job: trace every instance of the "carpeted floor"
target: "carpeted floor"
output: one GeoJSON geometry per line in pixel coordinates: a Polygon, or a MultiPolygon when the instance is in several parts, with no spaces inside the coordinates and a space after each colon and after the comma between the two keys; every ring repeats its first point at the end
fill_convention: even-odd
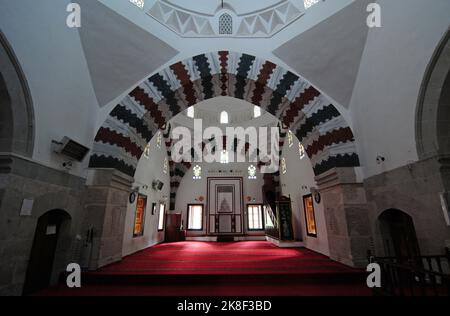
{"type": "Polygon", "coordinates": [[[351,268],[335,262],[324,256],[306,249],[281,249],[268,242],[245,242],[223,243],[193,242],[181,242],[158,245],[124,258],[121,262],[104,267],[95,272],[84,273],[82,279],[83,285],[81,289],[68,289],[63,285],[42,291],[39,295],[105,295],[192,296],[298,296],[302,295],[313,296],[329,296],[341,295],[348,296],[371,295],[370,291],[365,285],[365,275],[363,271],[351,268]]]}
{"type": "Polygon", "coordinates": [[[121,262],[109,265],[99,270],[95,274],[206,274],[230,275],[241,274],[247,275],[262,274],[295,274],[359,272],[335,262],[324,256],[306,249],[281,249],[268,242],[245,242],[223,243],[191,242],[181,242],[170,244],[161,244],[124,258],[121,262]]]}

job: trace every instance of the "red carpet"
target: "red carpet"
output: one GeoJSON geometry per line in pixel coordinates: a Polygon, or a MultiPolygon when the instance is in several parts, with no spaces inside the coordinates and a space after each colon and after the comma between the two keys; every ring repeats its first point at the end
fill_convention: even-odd
{"type": "Polygon", "coordinates": [[[281,249],[267,242],[208,243],[204,242],[179,242],[181,243],[163,244],[145,250],[125,258],[120,262],[104,267],[97,271],[83,274],[84,287],[77,290],[70,290],[61,286],[44,291],[39,295],[109,295],[212,296],[261,296],[336,295],[371,295],[365,284],[365,276],[363,272],[332,261],[326,257],[306,249],[281,249]]]}
{"type": "Polygon", "coordinates": [[[170,244],[162,244],[145,250],[131,256],[126,257],[123,261],[104,267],[94,274],[198,274],[230,275],[241,274],[247,275],[262,274],[300,274],[345,272],[349,273],[360,272],[332,261],[324,256],[305,249],[281,249],[270,243],[266,242],[213,243],[199,242],[182,242],[170,244]]]}

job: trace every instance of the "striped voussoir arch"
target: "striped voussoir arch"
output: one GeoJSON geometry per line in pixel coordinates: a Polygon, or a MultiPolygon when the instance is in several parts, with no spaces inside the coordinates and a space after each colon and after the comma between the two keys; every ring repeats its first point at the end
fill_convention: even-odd
{"type": "Polygon", "coordinates": [[[281,120],[285,129],[290,128],[303,144],[311,160],[316,176],[334,167],[352,167],[359,166],[359,160],[356,150],[353,133],[344,118],[329,100],[303,78],[271,62],[246,54],[224,51],[198,55],[175,64],[155,74],[140,84],[132,91],[114,108],[97,133],[89,163],[89,168],[113,168],[133,177],[146,145],[159,130],[165,130],[170,119],[191,106],[205,100],[221,96],[229,96],[244,100],[261,107],[281,120]]]}

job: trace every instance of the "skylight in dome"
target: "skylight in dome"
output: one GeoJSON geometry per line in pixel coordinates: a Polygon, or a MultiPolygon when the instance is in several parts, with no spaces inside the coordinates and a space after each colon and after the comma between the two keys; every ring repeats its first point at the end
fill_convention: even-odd
{"type": "Polygon", "coordinates": [[[311,7],[320,1],[321,0],[304,0],[304,5],[306,10],[307,9],[311,7]]]}
{"type": "Polygon", "coordinates": [[[145,1],[143,0],[129,0],[130,2],[131,3],[140,8],[141,9],[143,9],[145,4],[145,1]]]}

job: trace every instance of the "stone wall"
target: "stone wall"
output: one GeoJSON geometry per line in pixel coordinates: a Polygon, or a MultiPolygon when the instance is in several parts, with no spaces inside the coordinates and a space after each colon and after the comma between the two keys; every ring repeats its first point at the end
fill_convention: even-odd
{"type": "Polygon", "coordinates": [[[0,289],[0,295],[21,295],[24,282],[38,218],[47,212],[55,209],[64,211],[70,215],[71,219],[64,233],[60,235],[58,242],[53,269],[52,282],[56,281],[60,272],[65,270],[66,265],[71,262],[77,262],[79,258],[79,250],[81,246],[81,237],[84,233],[81,223],[84,216],[83,199],[85,179],[74,176],[65,171],[52,169],[36,163],[26,158],[14,155],[8,155],[2,154],[0,158],[0,289]],[[33,199],[34,202],[30,216],[20,216],[23,199],[33,199]]]}
{"type": "Polygon", "coordinates": [[[122,253],[124,233],[125,218],[127,210],[128,198],[132,188],[133,178],[113,169],[96,169],[90,171],[90,175],[88,176],[85,207],[86,215],[83,226],[87,228],[93,227],[92,251],[88,259],[88,268],[93,270],[108,264],[118,261],[122,259],[122,253]]]}
{"type": "Polygon", "coordinates": [[[350,266],[359,267],[365,267],[367,264],[367,252],[372,242],[372,236],[368,219],[368,212],[365,191],[362,183],[357,181],[354,168],[335,168],[315,177],[322,197],[327,228],[328,240],[330,252],[330,258],[350,266]]]}
{"type": "Polygon", "coordinates": [[[436,254],[444,254],[444,248],[450,244],[450,228],[446,223],[440,199],[440,193],[449,190],[449,186],[444,187],[445,180],[450,178],[444,160],[435,157],[424,160],[369,178],[364,181],[369,209],[369,217],[375,243],[375,254],[384,255],[379,223],[378,218],[383,212],[389,209],[396,209],[404,212],[412,217],[418,239],[421,255],[436,254]]]}

